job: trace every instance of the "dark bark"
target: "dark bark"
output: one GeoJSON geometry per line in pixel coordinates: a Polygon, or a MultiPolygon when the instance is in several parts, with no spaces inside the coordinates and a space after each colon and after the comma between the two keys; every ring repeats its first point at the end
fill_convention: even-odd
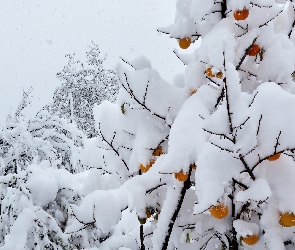
{"type": "MultiPolygon", "coordinates": [[[[239,246],[239,245],[236,238],[237,234],[237,233],[234,228],[232,224],[232,233],[231,237],[228,238],[229,242],[229,249],[232,250],[238,250],[239,246]]],[[[235,182],[233,182],[232,197],[231,201],[232,209],[232,221],[234,221],[236,216],[234,197],[235,197],[235,190],[236,190],[235,186],[235,182]]]]}
{"type": "Polygon", "coordinates": [[[144,240],[143,229],[143,225],[140,225],[140,243],[141,241],[140,245],[141,243],[141,248],[139,249],[144,250],[145,250],[144,240]]]}
{"type": "Polygon", "coordinates": [[[163,250],[167,250],[171,233],[172,233],[173,228],[176,221],[184,199],[186,192],[190,187],[191,186],[190,179],[192,168],[190,167],[188,175],[188,179],[184,182],[184,184],[181,190],[180,197],[178,203],[178,204],[170,221],[167,233],[163,244],[161,249],[163,250]]]}
{"type": "Polygon", "coordinates": [[[224,0],[221,2],[221,13],[222,19],[226,18],[227,3],[227,2],[228,1],[224,0]]]}
{"type": "MultiPolygon", "coordinates": [[[[144,239],[143,225],[140,225],[140,246],[141,244],[140,250],[145,250],[144,239]]],[[[140,169],[138,173],[140,175],[142,175],[142,171],[140,169]]]]}

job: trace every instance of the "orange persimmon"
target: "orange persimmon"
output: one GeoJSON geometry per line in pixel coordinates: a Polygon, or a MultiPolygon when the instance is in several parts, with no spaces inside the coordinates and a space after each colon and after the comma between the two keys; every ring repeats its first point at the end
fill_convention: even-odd
{"type": "Polygon", "coordinates": [[[150,218],[155,212],[155,209],[152,207],[146,207],[146,218],[150,218]]]}
{"type": "Polygon", "coordinates": [[[196,170],[197,167],[196,164],[191,164],[192,169],[196,170]]]}
{"type": "Polygon", "coordinates": [[[248,52],[248,55],[251,56],[255,56],[260,52],[260,48],[257,44],[253,44],[248,52]]]}
{"type": "Polygon", "coordinates": [[[191,95],[195,94],[197,91],[197,89],[195,89],[191,91],[191,95]]]}
{"type": "Polygon", "coordinates": [[[191,38],[188,37],[186,38],[179,39],[179,45],[181,49],[186,49],[190,46],[191,42],[191,38]]]}
{"type": "Polygon", "coordinates": [[[140,166],[140,170],[143,172],[147,172],[150,168],[155,162],[155,161],[156,160],[152,159],[149,164],[146,165],[146,166],[142,164],[140,166]]]}
{"type": "Polygon", "coordinates": [[[217,78],[222,79],[223,77],[223,73],[222,72],[218,72],[215,76],[217,78]]]}
{"type": "Polygon", "coordinates": [[[184,173],[183,171],[179,172],[174,174],[174,175],[176,179],[182,182],[185,182],[188,178],[188,173],[184,173]]]}
{"type": "Polygon", "coordinates": [[[281,153],[277,153],[277,154],[271,156],[266,159],[269,161],[275,161],[279,159],[281,155],[281,153]]]}
{"type": "Polygon", "coordinates": [[[159,156],[163,153],[162,148],[163,147],[159,146],[154,150],[153,155],[155,156],[159,156]]]}
{"type": "Polygon", "coordinates": [[[259,239],[258,235],[249,235],[245,237],[242,237],[242,241],[243,241],[248,245],[253,245],[257,243],[259,239]]]}
{"type": "Polygon", "coordinates": [[[212,68],[207,68],[206,71],[207,76],[211,77],[215,77],[215,76],[212,72],[212,68]]]}
{"type": "Polygon", "coordinates": [[[290,227],[295,226],[295,215],[292,213],[281,213],[280,216],[280,220],[279,222],[281,226],[286,227],[290,227]]]}
{"type": "Polygon", "coordinates": [[[218,204],[220,205],[212,206],[209,210],[212,216],[216,218],[217,219],[221,219],[225,218],[228,214],[229,211],[228,206],[222,204],[218,204]]]}
{"type": "Polygon", "coordinates": [[[239,21],[247,19],[247,18],[249,15],[249,11],[248,9],[245,9],[241,10],[236,10],[233,14],[235,20],[239,21]]]}

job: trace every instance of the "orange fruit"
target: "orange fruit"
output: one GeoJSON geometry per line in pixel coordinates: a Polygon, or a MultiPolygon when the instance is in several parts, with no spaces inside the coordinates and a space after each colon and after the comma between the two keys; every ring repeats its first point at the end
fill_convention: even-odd
{"type": "Polygon", "coordinates": [[[247,18],[249,15],[249,11],[248,9],[245,9],[241,10],[237,10],[233,13],[234,19],[238,21],[247,19],[247,18]]]}
{"type": "Polygon", "coordinates": [[[146,214],[146,218],[150,218],[151,216],[151,215],[147,210],[146,214]]]}
{"type": "Polygon", "coordinates": [[[183,171],[182,171],[178,173],[176,173],[174,174],[175,178],[180,181],[183,182],[185,182],[188,178],[188,173],[183,173],[183,171]]]}
{"type": "Polygon", "coordinates": [[[191,42],[191,38],[183,38],[179,40],[179,45],[181,49],[186,49],[190,46],[191,42]]]}
{"type": "Polygon", "coordinates": [[[207,76],[211,77],[215,77],[215,76],[212,72],[212,68],[207,68],[206,71],[207,76]]]}
{"type": "Polygon", "coordinates": [[[150,168],[155,162],[155,161],[156,160],[152,159],[149,164],[145,166],[141,164],[140,166],[140,170],[143,172],[147,172],[150,168]]]}
{"type": "Polygon", "coordinates": [[[290,227],[295,226],[295,215],[292,213],[284,213],[280,214],[280,220],[279,222],[281,226],[286,227],[290,227]]]}
{"type": "Polygon", "coordinates": [[[253,245],[257,243],[259,239],[258,235],[250,235],[248,236],[244,237],[246,238],[242,237],[242,241],[243,241],[248,245],[253,245]]]}
{"type": "Polygon", "coordinates": [[[146,207],[146,218],[150,218],[155,212],[155,209],[152,207],[146,207]]]}
{"type": "Polygon", "coordinates": [[[278,153],[274,155],[273,155],[266,159],[269,161],[275,161],[279,159],[281,154],[282,153],[278,153]]]}
{"type": "Polygon", "coordinates": [[[196,89],[195,89],[191,91],[191,95],[195,94],[197,91],[196,89]]]}
{"type": "Polygon", "coordinates": [[[250,49],[248,53],[249,56],[255,56],[260,52],[260,48],[257,44],[253,44],[250,49]]]}
{"type": "Polygon", "coordinates": [[[162,147],[160,146],[156,148],[153,153],[154,156],[160,156],[163,152],[162,151],[162,147]]]}
{"type": "Polygon", "coordinates": [[[224,78],[223,77],[223,73],[221,72],[219,72],[214,76],[220,79],[224,78]]]}
{"type": "Polygon", "coordinates": [[[209,210],[212,216],[216,218],[217,219],[221,219],[225,218],[228,214],[229,211],[228,206],[221,204],[220,205],[214,206],[212,206],[209,210]]]}
{"type": "Polygon", "coordinates": [[[195,164],[191,164],[192,169],[196,170],[197,166],[195,164]]]}

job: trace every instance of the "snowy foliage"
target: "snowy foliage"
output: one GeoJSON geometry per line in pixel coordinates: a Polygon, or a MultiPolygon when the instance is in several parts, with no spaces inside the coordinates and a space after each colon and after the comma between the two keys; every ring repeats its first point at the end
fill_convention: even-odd
{"type": "Polygon", "coordinates": [[[97,44],[92,44],[89,51],[86,53],[87,59],[85,63],[75,60],[74,55],[67,55],[68,59],[68,63],[61,72],[57,74],[58,79],[62,81],[62,85],[56,89],[53,98],[53,104],[47,106],[51,113],[67,119],[72,122],[76,122],[78,128],[84,132],[88,138],[97,135],[94,124],[93,111],[94,104],[99,104],[104,100],[115,101],[119,88],[117,76],[114,70],[105,69],[103,64],[106,58],[101,58],[99,47],[97,44]]]}
{"type": "Polygon", "coordinates": [[[294,182],[295,166],[294,160],[295,140],[294,128],[295,86],[292,77],[295,67],[295,53],[293,29],[294,21],[294,5],[292,1],[257,0],[229,1],[177,0],[177,11],[174,25],[159,30],[178,40],[181,48],[192,46],[198,40],[202,42],[190,56],[175,50],[175,54],[187,67],[184,75],[176,80],[173,86],[164,81],[146,58],[141,57],[130,62],[123,60],[127,65],[117,65],[117,71],[121,86],[116,105],[106,101],[94,109],[98,138],[88,141],[83,153],[83,163],[90,167],[96,167],[119,177],[123,184],[111,190],[91,192],[73,211],[78,220],[84,224],[90,221],[103,231],[110,232],[120,221],[120,211],[136,212],[138,218],[136,243],[130,247],[130,241],[118,241],[117,245],[112,245],[116,236],[112,234],[99,246],[103,249],[118,249],[122,246],[134,249],[276,249],[293,249],[295,240],[292,228],[295,224],[294,182]]]}
{"type": "Polygon", "coordinates": [[[81,160],[81,153],[85,135],[72,124],[68,124],[66,120],[49,114],[46,110],[41,112],[34,118],[21,119],[21,112],[28,102],[24,96],[17,116],[10,118],[0,132],[0,164],[1,168],[0,187],[1,199],[0,206],[1,210],[0,217],[0,249],[73,249],[74,244],[79,242],[76,234],[65,234],[64,230],[68,222],[73,217],[69,206],[78,202],[81,198],[83,185],[76,180],[78,175],[72,175],[84,170],[81,160]]]}
{"type": "Polygon", "coordinates": [[[15,173],[26,168],[30,163],[38,163],[44,160],[48,160],[54,164],[73,173],[80,172],[82,167],[80,157],[80,153],[82,149],[84,134],[76,128],[76,126],[72,124],[68,124],[66,120],[49,114],[47,111],[41,111],[36,117],[19,121],[12,119],[8,122],[5,125],[0,132],[0,156],[3,162],[1,169],[2,174],[15,173]]]}
{"type": "MultiPolygon", "coordinates": [[[[21,115],[22,117],[22,111],[31,103],[30,96],[32,92],[33,88],[31,86],[27,92],[26,93],[23,89],[23,97],[17,108],[16,112],[15,113],[15,118],[18,119],[19,119],[21,115]]],[[[10,116],[11,117],[9,114],[8,118],[8,120],[10,116]]]]}
{"type": "MultiPolygon", "coordinates": [[[[164,250],[168,249],[233,250],[245,249],[262,250],[294,249],[295,243],[294,229],[295,223],[295,161],[295,94],[295,84],[291,77],[295,70],[294,1],[276,0],[205,0],[178,0],[176,4],[177,11],[174,24],[159,30],[178,40],[181,48],[194,47],[194,42],[202,41],[192,54],[186,56],[174,49],[177,57],[187,65],[184,75],[179,77],[171,84],[162,79],[149,60],[143,56],[117,64],[117,73],[121,88],[115,103],[106,100],[94,107],[94,114],[97,137],[85,139],[82,151],[73,131],[66,122],[61,127],[71,132],[62,137],[59,129],[53,131],[47,122],[58,119],[52,116],[44,120],[39,116],[36,131],[30,127],[31,122],[6,127],[2,132],[1,187],[1,241],[4,245],[1,249],[145,249],[164,250]],[[29,154],[29,160],[20,158],[24,152],[35,152],[29,154]],[[58,140],[46,139],[53,133],[58,140]],[[10,162],[16,159],[17,167],[10,162]],[[47,147],[42,151],[43,141],[47,147]]],[[[70,70],[65,70],[61,76],[69,85],[84,81],[83,69],[72,74],[70,70]]],[[[73,104],[75,99],[71,91],[57,96],[73,103],[66,109],[69,119],[76,120],[74,113],[80,108],[73,104]]]]}

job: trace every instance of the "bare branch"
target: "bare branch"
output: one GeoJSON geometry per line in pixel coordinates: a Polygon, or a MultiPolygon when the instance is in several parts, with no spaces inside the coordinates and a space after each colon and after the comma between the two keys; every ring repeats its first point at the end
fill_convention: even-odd
{"type": "Polygon", "coordinates": [[[222,90],[218,98],[214,108],[216,109],[223,99],[224,97],[225,92],[225,88],[222,88],[222,90]]]}
{"type": "Polygon", "coordinates": [[[224,151],[226,151],[230,153],[233,153],[233,151],[228,149],[222,148],[222,147],[215,144],[210,141],[210,143],[214,146],[215,146],[224,151]]]}
{"type": "Polygon", "coordinates": [[[237,184],[241,187],[245,189],[248,189],[248,187],[244,184],[240,182],[233,178],[232,179],[233,183],[237,184]]]}
{"type": "Polygon", "coordinates": [[[233,139],[229,138],[227,135],[223,134],[216,133],[208,130],[204,128],[203,129],[204,131],[213,135],[221,136],[230,141],[233,142],[233,139]]]}
{"type": "Polygon", "coordinates": [[[149,84],[149,80],[148,80],[145,91],[143,104],[145,105],[147,93],[149,84]]]}
{"type": "Polygon", "coordinates": [[[279,139],[281,135],[282,130],[281,132],[280,130],[278,137],[276,138],[275,151],[276,154],[277,148],[280,144],[279,141],[279,139]]]}
{"type": "Polygon", "coordinates": [[[220,84],[219,84],[211,79],[210,77],[206,76],[207,79],[211,82],[218,87],[220,87],[220,84]]]}
{"type": "Polygon", "coordinates": [[[99,130],[98,132],[100,135],[103,141],[107,143],[115,153],[120,159],[127,169],[129,172],[129,169],[127,165],[127,164],[124,159],[122,159],[117,149],[115,149],[112,143],[108,142],[101,132],[100,123],[98,125],[99,130]]]}
{"type": "MultiPolygon", "coordinates": [[[[125,89],[127,93],[131,95],[132,98],[141,106],[148,111],[153,115],[165,121],[166,121],[166,119],[160,115],[157,114],[151,111],[151,109],[149,108],[144,104],[139,101],[134,94],[133,90],[130,87],[126,73],[124,73],[125,78],[127,86],[128,86],[128,90],[127,87],[122,83],[123,88],[125,89]]],[[[171,127],[168,125],[167,125],[167,126],[171,127]]],[[[121,82],[121,79],[120,80],[121,82]]]]}
{"type": "Polygon", "coordinates": [[[227,1],[225,0],[223,0],[220,2],[221,6],[221,17],[222,19],[226,18],[227,3],[227,1]]]}
{"type": "Polygon", "coordinates": [[[275,16],[265,23],[259,26],[259,28],[260,28],[266,25],[277,17],[280,15],[278,14],[281,14],[283,12],[284,8],[282,8],[282,10],[275,16]]]}
{"type": "Polygon", "coordinates": [[[133,65],[126,60],[120,56],[120,58],[123,62],[127,64],[133,68],[134,68],[133,65]]]}
{"type": "Polygon", "coordinates": [[[146,191],[146,194],[150,194],[151,193],[155,190],[161,187],[166,185],[166,183],[162,183],[164,184],[159,184],[159,185],[146,191]]]}
{"type": "Polygon", "coordinates": [[[251,171],[248,165],[242,155],[240,153],[239,157],[244,166],[246,170],[249,174],[252,180],[255,180],[256,179],[252,171],[254,170],[252,169],[251,171]]]}
{"type": "Polygon", "coordinates": [[[233,142],[235,145],[235,136],[233,135],[234,131],[233,130],[232,119],[231,117],[232,113],[230,111],[229,99],[228,92],[228,88],[226,82],[226,78],[224,78],[223,81],[224,81],[225,95],[227,110],[228,117],[229,123],[229,125],[230,131],[233,136],[233,142]]]}
{"type": "Polygon", "coordinates": [[[245,126],[245,124],[250,118],[249,116],[245,121],[238,126],[233,128],[236,129],[241,128],[244,124],[245,126]]]}
{"type": "Polygon", "coordinates": [[[187,63],[186,63],[182,60],[178,54],[178,53],[175,52],[177,51],[173,50],[173,52],[178,59],[185,65],[187,65],[187,63]]]}
{"type": "Polygon", "coordinates": [[[176,221],[184,199],[186,192],[190,187],[190,178],[192,170],[192,168],[189,168],[188,179],[185,181],[181,190],[180,195],[177,206],[170,221],[166,235],[161,249],[163,250],[167,250],[169,242],[170,237],[172,232],[172,230],[176,221]]]}
{"type": "Polygon", "coordinates": [[[253,41],[251,45],[246,49],[244,54],[240,60],[238,65],[236,67],[237,72],[240,68],[240,67],[244,61],[249,52],[251,48],[254,44],[256,41],[258,37],[256,37],[253,41]]]}
{"type": "Polygon", "coordinates": [[[273,6],[267,6],[259,5],[254,3],[250,3],[251,5],[256,6],[260,8],[270,8],[273,6]]]}
{"type": "Polygon", "coordinates": [[[258,127],[257,131],[256,136],[258,136],[260,130],[261,122],[263,116],[261,114],[259,121],[258,127]]]}
{"type": "Polygon", "coordinates": [[[255,100],[256,96],[257,96],[258,92],[256,92],[249,106],[247,107],[251,107],[255,100]]]}

